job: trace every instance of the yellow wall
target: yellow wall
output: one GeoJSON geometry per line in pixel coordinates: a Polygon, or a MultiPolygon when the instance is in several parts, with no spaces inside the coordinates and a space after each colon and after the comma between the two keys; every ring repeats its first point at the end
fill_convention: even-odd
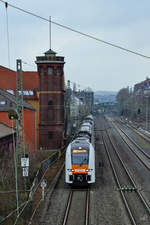
{"type": "Polygon", "coordinates": [[[37,129],[36,136],[36,146],[38,150],[39,148],[39,100],[28,100],[26,101],[33,105],[36,109],[36,113],[37,111],[36,116],[36,125],[37,129]]]}

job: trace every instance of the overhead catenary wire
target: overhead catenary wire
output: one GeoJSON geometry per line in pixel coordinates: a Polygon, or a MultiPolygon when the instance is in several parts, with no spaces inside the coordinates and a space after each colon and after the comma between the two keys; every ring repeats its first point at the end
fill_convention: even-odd
{"type": "Polygon", "coordinates": [[[22,61],[22,63],[27,65],[33,68],[34,68],[36,67],[32,65],[25,61],[22,61]]]}
{"type": "Polygon", "coordinates": [[[22,8],[16,6],[4,1],[5,0],[0,0],[0,2],[4,3],[5,4],[7,3],[9,6],[14,8],[18,10],[33,16],[50,23],[52,23],[58,26],[71,31],[79,34],[86,37],[97,41],[105,44],[119,49],[127,52],[133,54],[149,59],[150,59],[150,56],[145,55],[140,53],[126,48],[112,43],[101,39],[89,34],[87,34],[83,32],[82,32],[70,27],[56,22],[43,17],[30,11],[28,11],[22,8]]]}

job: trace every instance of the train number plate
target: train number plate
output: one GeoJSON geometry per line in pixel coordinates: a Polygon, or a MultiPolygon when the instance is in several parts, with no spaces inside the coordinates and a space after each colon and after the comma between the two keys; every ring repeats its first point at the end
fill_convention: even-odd
{"type": "Polygon", "coordinates": [[[75,172],[85,172],[85,169],[75,169],[75,172]]]}

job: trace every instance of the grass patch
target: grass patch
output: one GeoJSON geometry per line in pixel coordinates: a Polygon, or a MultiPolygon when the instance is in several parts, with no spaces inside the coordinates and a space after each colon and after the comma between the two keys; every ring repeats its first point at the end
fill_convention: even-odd
{"type": "Polygon", "coordinates": [[[139,145],[146,148],[147,147],[149,146],[144,142],[142,140],[138,140],[139,145]]]}

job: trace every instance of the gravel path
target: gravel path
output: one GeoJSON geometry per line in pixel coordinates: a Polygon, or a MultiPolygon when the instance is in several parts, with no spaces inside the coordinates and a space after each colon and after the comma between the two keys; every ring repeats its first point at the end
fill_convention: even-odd
{"type": "Polygon", "coordinates": [[[41,221],[40,225],[58,225],[62,223],[63,218],[65,211],[65,209],[67,202],[69,194],[69,190],[67,186],[64,183],[64,171],[63,173],[52,196],[52,197],[49,202],[49,205],[48,205],[46,214],[43,222],[41,221]]]}

